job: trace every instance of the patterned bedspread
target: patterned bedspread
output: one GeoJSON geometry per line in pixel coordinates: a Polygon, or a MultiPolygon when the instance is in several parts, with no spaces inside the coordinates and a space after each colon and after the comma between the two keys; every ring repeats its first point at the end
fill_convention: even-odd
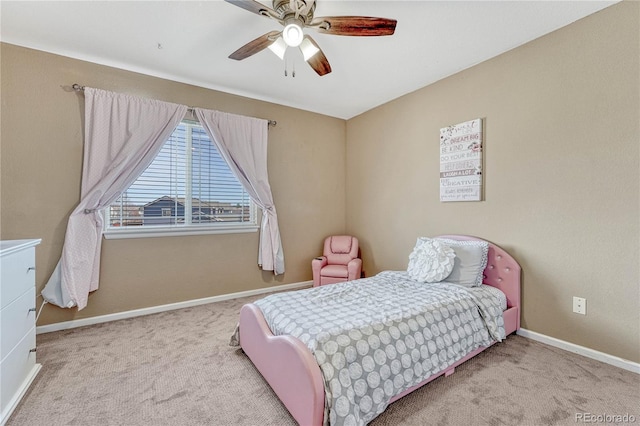
{"type": "Polygon", "coordinates": [[[332,425],[365,425],[387,408],[390,399],[434,374],[441,372],[478,347],[489,345],[506,337],[500,303],[495,294],[481,287],[471,289],[447,283],[425,284],[411,280],[405,272],[385,271],[373,277],[345,283],[271,295],[255,302],[262,312],[274,335],[293,335],[305,343],[314,355],[323,372],[326,394],[325,421],[332,425]]]}

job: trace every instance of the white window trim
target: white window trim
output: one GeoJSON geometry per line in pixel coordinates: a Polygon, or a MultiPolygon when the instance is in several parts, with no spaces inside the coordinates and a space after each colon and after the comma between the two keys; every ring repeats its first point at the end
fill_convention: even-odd
{"type": "Polygon", "coordinates": [[[220,223],[213,226],[193,224],[187,226],[183,225],[163,226],[155,226],[123,228],[109,228],[108,207],[104,210],[105,214],[103,233],[105,239],[121,239],[182,236],[224,234],[257,232],[260,227],[258,224],[257,205],[250,200],[250,222],[238,223],[220,223]]]}
{"type": "MultiPolygon", "coordinates": [[[[110,206],[108,206],[102,211],[104,216],[103,235],[105,239],[155,238],[160,237],[189,236],[220,234],[245,233],[249,233],[256,232],[260,229],[257,205],[249,198],[250,214],[250,222],[220,223],[213,225],[203,225],[191,223],[187,225],[154,226],[150,225],[143,227],[119,228],[109,227],[110,217],[110,206]]],[[[191,150],[187,148],[187,173],[191,174],[191,150]]],[[[186,204],[184,208],[191,212],[191,197],[185,197],[186,204]]],[[[181,122],[186,123],[199,125],[198,121],[184,120],[181,122]]],[[[191,126],[187,127],[189,134],[192,131],[191,126]]],[[[187,185],[191,187],[191,180],[187,180],[187,185]]]]}
{"type": "Polygon", "coordinates": [[[260,227],[256,224],[247,225],[231,224],[221,224],[214,227],[193,225],[188,227],[172,226],[168,227],[160,226],[150,226],[146,228],[130,229],[108,229],[103,232],[105,239],[119,239],[142,238],[168,237],[219,234],[246,233],[257,232],[260,227]]]}

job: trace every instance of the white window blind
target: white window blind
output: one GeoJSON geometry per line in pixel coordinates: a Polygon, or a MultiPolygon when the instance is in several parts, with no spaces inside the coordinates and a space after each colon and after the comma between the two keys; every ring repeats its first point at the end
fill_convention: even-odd
{"type": "Polygon", "coordinates": [[[202,230],[215,228],[226,229],[245,226],[257,228],[256,210],[248,195],[231,171],[202,127],[197,123],[184,121],[180,124],[166,142],[155,159],[133,184],[107,209],[107,233],[116,233],[121,230],[152,230],[156,232],[162,228],[202,230]]]}

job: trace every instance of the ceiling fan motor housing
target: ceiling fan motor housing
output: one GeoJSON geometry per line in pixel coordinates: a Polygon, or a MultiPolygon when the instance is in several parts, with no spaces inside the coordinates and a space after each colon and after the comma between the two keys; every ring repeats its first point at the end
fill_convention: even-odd
{"type": "MultiPolygon", "coordinates": [[[[286,21],[291,15],[295,16],[297,10],[291,8],[291,0],[273,0],[273,9],[282,19],[286,21]]],[[[310,6],[306,14],[300,14],[299,19],[305,24],[309,23],[313,18],[316,5],[314,0],[293,0],[297,3],[301,3],[306,6],[310,6]]],[[[298,8],[299,10],[303,8],[298,8]]]]}

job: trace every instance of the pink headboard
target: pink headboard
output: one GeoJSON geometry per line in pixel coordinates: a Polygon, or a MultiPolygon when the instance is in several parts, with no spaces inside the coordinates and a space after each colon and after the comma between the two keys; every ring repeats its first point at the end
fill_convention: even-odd
{"type": "MultiPolygon", "coordinates": [[[[507,296],[507,306],[520,308],[521,282],[521,267],[513,257],[500,247],[488,241],[489,245],[487,266],[484,271],[484,278],[483,283],[500,289],[507,296]]],[[[470,240],[487,241],[482,239],[470,236],[460,235],[442,235],[438,237],[459,240],[470,240]]]]}

